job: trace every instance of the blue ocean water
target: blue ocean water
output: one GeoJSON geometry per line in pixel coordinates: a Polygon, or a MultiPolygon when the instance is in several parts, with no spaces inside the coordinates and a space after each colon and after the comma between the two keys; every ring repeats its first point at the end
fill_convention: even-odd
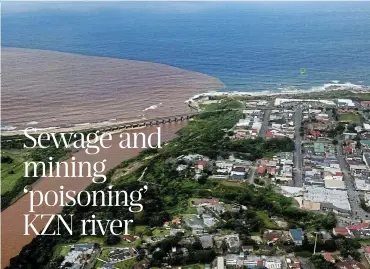
{"type": "Polygon", "coordinates": [[[70,3],[20,3],[2,2],[2,46],[43,49],[91,55],[112,57],[157,62],[204,73],[217,77],[225,84],[226,89],[244,91],[279,90],[292,86],[302,89],[308,89],[321,86],[334,80],[356,84],[370,85],[370,2],[182,2],[170,2],[70,3]],[[305,68],[306,72],[301,75],[301,68],[305,68]]]}

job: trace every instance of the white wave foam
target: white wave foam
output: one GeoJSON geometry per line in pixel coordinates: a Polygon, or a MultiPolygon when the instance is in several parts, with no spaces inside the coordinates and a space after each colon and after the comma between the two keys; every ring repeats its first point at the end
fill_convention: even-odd
{"type": "Polygon", "coordinates": [[[148,107],[141,111],[143,111],[144,112],[148,110],[153,110],[158,108],[163,104],[161,103],[160,103],[156,105],[152,105],[148,107]]]}
{"type": "Polygon", "coordinates": [[[325,91],[343,90],[366,91],[370,91],[370,87],[368,86],[358,84],[354,84],[350,82],[340,83],[333,83],[338,81],[333,80],[331,83],[327,83],[323,85],[311,87],[310,89],[301,89],[296,86],[292,86],[280,87],[276,88],[276,90],[267,90],[247,92],[226,91],[222,92],[209,92],[196,95],[189,99],[184,102],[188,103],[191,102],[202,97],[211,96],[233,96],[237,95],[262,96],[272,96],[282,94],[294,94],[325,91]]]}
{"type": "Polygon", "coordinates": [[[26,125],[35,125],[39,123],[40,122],[35,121],[31,121],[31,122],[26,123],[26,125]]]}
{"type": "Polygon", "coordinates": [[[18,128],[10,125],[5,125],[0,127],[0,131],[12,131],[18,128]]]}
{"type": "Polygon", "coordinates": [[[90,123],[81,123],[77,124],[72,124],[75,126],[84,126],[92,124],[90,123]]]}

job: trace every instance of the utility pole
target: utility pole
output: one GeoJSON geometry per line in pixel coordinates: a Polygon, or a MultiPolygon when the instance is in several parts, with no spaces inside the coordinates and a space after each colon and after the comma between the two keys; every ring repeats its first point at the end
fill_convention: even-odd
{"type": "Polygon", "coordinates": [[[316,235],[315,238],[314,250],[313,255],[317,254],[316,253],[316,249],[317,239],[318,232],[315,232],[316,235]]]}

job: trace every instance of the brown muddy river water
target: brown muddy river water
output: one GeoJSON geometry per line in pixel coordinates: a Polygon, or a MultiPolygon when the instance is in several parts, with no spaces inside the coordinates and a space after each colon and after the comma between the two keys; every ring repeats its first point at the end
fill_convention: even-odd
{"type": "MultiPolygon", "coordinates": [[[[18,131],[28,127],[40,127],[67,126],[78,124],[135,119],[144,117],[149,118],[185,113],[189,111],[188,106],[183,102],[193,95],[203,91],[220,89],[224,86],[218,79],[199,73],[185,70],[161,64],[127,60],[77,55],[50,51],[10,48],[2,48],[2,127],[16,127],[18,131]]],[[[17,255],[24,245],[28,244],[34,236],[24,236],[24,214],[28,213],[30,205],[29,195],[25,195],[14,204],[1,213],[2,225],[1,229],[2,243],[2,268],[9,264],[9,259],[17,255]]],[[[117,146],[109,149],[102,149],[98,155],[88,155],[82,150],[74,154],[77,161],[97,162],[106,159],[106,171],[113,168],[123,161],[137,155],[139,150],[135,149],[122,149],[117,146]]],[[[84,190],[91,183],[91,179],[72,178],[66,179],[59,178],[42,178],[34,184],[33,190],[38,190],[44,193],[49,190],[59,191],[62,184],[66,190],[72,189],[76,191],[84,190]]],[[[180,128],[184,126],[185,122],[161,125],[162,140],[170,140],[180,128]]],[[[49,207],[45,206],[37,208],[35,213],[52,214],[60,212],[62,207],[49,207]]],[[[46,221],[34,221],[35,227],[43,227],[46,221]]],[[[141,130],[148,134],[154,132],[154,127],[149,127],[141,130]]],[[[118,142],[119,137],[115,134],[113,144],[118,142]]]]}
{"type": "Polygon", "coordinates": [[[224,86],[218,79],[207,75],[162,64],[111,58],[88,56],[41,50],[10,48],[2,48],[2,124],[23,129],[27,127],[44,127],[67,126],[73,124],[80,124],[122,121],[144,117],[149,118],[179,114],[190,111],[184,101],[199,92],[220,89],[224,86]]]}

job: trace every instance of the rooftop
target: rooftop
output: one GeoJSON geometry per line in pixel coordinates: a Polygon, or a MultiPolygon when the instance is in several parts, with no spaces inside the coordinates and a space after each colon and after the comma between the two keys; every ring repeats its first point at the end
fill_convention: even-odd
{"type": "Polygon", "coordinates": [[[294,241],[299,241],[303,240],[303,232],[301,228],[297,228],[299,229],[290,229],[290,233],[294,241]]]}

